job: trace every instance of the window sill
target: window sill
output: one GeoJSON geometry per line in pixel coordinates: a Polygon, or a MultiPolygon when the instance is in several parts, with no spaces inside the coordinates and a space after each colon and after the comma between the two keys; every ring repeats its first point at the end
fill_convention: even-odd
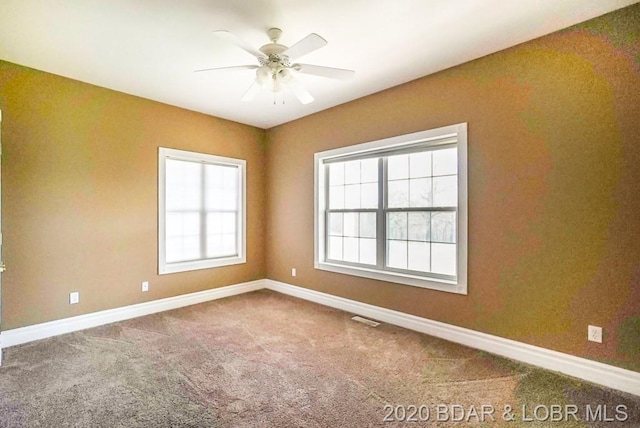
{"type": "Polygon", "coordinates": [[[245,257],[230,257],[226,258],[207,260],[202,260],[186,262],[166,264],[160,267],[159,272],[160,275],[183,272],[204,269],[247,263],[245,257]]]}
{"type": "Polygon", "coordinates": [[[427,278],[406,274],[355,267],[322,262],[316,262],[315,268],[321,270],[378,280],[429,289],[465,295],[467,294],[467,290],[466,281],[462,281],[459,277],[458,282],[435,278],[427,278]]]}

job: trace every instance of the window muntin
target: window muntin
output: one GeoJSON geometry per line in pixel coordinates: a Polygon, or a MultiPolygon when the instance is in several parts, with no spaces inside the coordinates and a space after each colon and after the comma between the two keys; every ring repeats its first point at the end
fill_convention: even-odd
{"type": "Polygon", "coordinates": [[[245,161],[179,150],[159,148],[159,274],[176,272],[242,263],[245,261],[244,249],[245,245],[245,197],[244,193],[245,169],[245,161]]]}
{"type": "Polygon", "coordinates": [[[466,123],[316,154],[316,268],[466,294],[466,123]]]}

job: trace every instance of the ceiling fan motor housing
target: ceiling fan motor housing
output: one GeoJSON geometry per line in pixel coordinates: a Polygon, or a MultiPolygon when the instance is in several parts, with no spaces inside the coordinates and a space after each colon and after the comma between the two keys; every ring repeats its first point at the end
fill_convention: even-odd
{"type": "Polygon", "coordinates": [[[279,33],[276,38],[270,33],[270,36],[273,42],[265,45],[258,50],[266,56],[258,58],[259,63],[261,67],[256,70],[257,81],[262,85],[277,86],[276,82],[280,82],[281,72],[292,65],[291,64],[288,56],[283,54],[288,48],[287,46],[276,43],[279,36],[279,33]]]}
{"type": "Polygon", "coordinates": [[[274,70],[281,67],[290,67],[289,57],[283,54],[288,48],[287,46],[277,43],[283,31],[278,28],[272,28],[267,31],[267,33],[271,42],[262,46],[258,51],[262,52],[267,58],[258,58],[259,62],[261,66],[267,65],[274,70]]]}

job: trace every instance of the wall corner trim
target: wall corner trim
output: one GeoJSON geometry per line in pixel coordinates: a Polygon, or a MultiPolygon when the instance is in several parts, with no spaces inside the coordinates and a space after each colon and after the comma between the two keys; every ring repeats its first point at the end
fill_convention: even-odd
{"type": "Polygon", "coordinates": [[[547,369],[565,374],[607,387],[640,396],[640,373],[555,351],[404,313],[269,279],[263,279],[122,307],[4,331],[0,333],[0,356],[3,348],[14,346],[59,335],[160,312],[255,291],[266,289],[398,326],[547,369]]]}
{"type": "Polygon", "coordinates": [[[640,373],[555,351],[432,320],[312,290],[272,280],[266,279],[266,288],[277,292],[317,303],[419,332],[540,367],[565,374],[611,388],[640,396],[640,373]]]}
{"type": "Polygon", "coordinates": [[[33,325],[4,331],[0,333],[0,338],[3,348],[9,347],[47,338],[142,316],[214,300],[263,289],[265,280],[257,280],[249,282],[215,288],[208,290],[192,293],[106,310],[33,325]]]}

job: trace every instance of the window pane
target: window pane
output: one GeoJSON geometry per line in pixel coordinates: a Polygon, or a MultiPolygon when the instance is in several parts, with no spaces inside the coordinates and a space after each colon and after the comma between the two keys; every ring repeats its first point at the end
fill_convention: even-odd
{"type": "Polygon", "coordinates": [[[205,165],[205,187],[209,189],[221,189],[223,181],[223,170],[220,166],[214,165],[205,165]]]}
{"type": "Polygon", "coordinates": [[[238,202],[236,191],[233,189],[223,189],[222,192],[222,210],[236,210],[238,202]]]}
{"type": "Polygon", "coordinates": [[[388,213],[387,230],[387,238],[392,239],[396,239],[407,240],[407,213],[402,212],[400,213],[388,213]]]}
{"type": "Polygon", "coordinates": [[[329,209],[344,209],[344,186],[329,186],[329,209]]]}
{"type": "Polygon", "coordinates": [[[408,269],[417,271],[428,272],[430,269],[430,244],[427,242],[408,242],[408,269]]]}
{"type": "Polygon", "coordinates": [[[226,257],[237,254],[236,239],[236,234],[224,233],[226,234],[207,235],[207,258],[226,257]]]}
{"type": "Polygon", "coordinates": [[[236,210],[238,203],[238,168],[227,166],[209,164],[204,166],[205,170],[205,209],[210,211],[215,210],[236,210]]]}
{"type": "Polygon", "coordinates": [[[206,218],[207,220],[207,225],[206,258],[212,258],[233,255],[237,253],[236,244],[236,213],[208,213],[206,218]]]}
{"type": "Polygon", "coordinates": [[[222,219],[223,233],[227,234],[231,234],[231,233],[235,234],[237,230],[236,227],[236,222],[237,218],[236,213],[223,213],[222,215],[222,219]]]}
{"type": "Polygon", "coordinates": [[[235,235],[225,234],[219,234],[215,235],[207,235],[207,257],[210,258],[222,257],[236,255],[235,235]]]}
{"type": "MultiPolygon", "coordinates": [[[[220,187],[207,187],[205,190],[207,196],[206,197],[205,210],[210,211],[223,210],[223,199],[222,195],[223,191],[220,187]]],[[[217,183],[221,185],[221,181],[217,183]]]]}
{"type": "Polygon", "coordinates": [[[238,186],[238,168],[230,166],[215,166],[222,170],[222,188],[227,189],[234,189],[234,194],[238,186]]]}
{"type": "Polygon", "coordinates": [[[178,236],[199,235],[200,229],[200,217],[198,213],[167,213],[166,218],[166,236],[178,236]]]}
{"type": "Polygon", "coordinates": [[[432,199],[431,178],[421,178],[417,179],[410,179],[410,197],[409,203],[411,207],[427,207],[432,206],[432,199]]]}
{"type": "Polygon", "coordinates": [[[389,180],[405,179],[409,177],[409,155],[405,154],[406,155],[400,155],[392,156],[388,157],[387,166],[387,175],[389,180]]]}
{"type": "Polygon", "coordinates": [[[167,262],[174,262],[183,260],[182,255],[183,254],[182,247],[182,237],[167,237],[165,243],[165,257],[167,262]]]}
{"type": "Polygon", "coordinates": [[[201,205],[201,191],[199,187],[193,188],[188,188],[176,186],[167,186],[166,191],[166,208],[168,211],[189,210],[199,210],[201,205]]]}
{"type": "Polygon", "coordinates": [[[433,177],[433,206],[440,207],[450,207],[457,206],[457,176],[446,176],[442,177],[433,177]]]}
{"type": "Polygon", "coordinates": [[[399,180],[397,181],[392,181],[388,182],[388,207],[396,208],[409,207],[409,180],[399,180]]]}
{"type": "Polygon", "coordinates": [[[328,254],[328,259],[339,260],[343,260],[343,237],[329,237],[328,254]]]}
{"type": "Polygon", "coordinates": [[[360,208],[360,184],[355,184],[351,185],[345,185],[345,208],[353,209],[356,208],[360,208]]]}
{"type": "Polygon", "coordinates": [[[180,260],[194,260],[200,258],[200,236],[184,236],[182,240],[182,251],[181,255],[180,260]]]}
{"type": "Polygon", "coordinates": [[[375,265],[376,263],[376,239],[364,239],[359,239],[360,251],[360,263],[375,265]]]}
{"type": "Polygon", "coordinates": [[[376,213],[360,213],[360,225],[359,236],[366,238],[376,238],[376,213]]]}
{"type": "Polygon", "coordinates": [[[198,237],[200,233],[200,217],[199,213],[182,213],[183,223],[183,236],[193,236],[198,237]]]}
{"type": "Polygon", "coordinates": [[[412,212],[408,214],[408,239],[415,241],[429,241],[430,237],[430,213],[426,212],[412,212]]]}
{"type": "Polygon", "coordinates": [[[359,213],[344,213],[344,222],[343,224],[344,236],[357,237],[359,229],[359,213]]]}
{"type": "Polygon", "coordinates": [[[201,206],[201,164],[192,162],[181,161],[172,159],[166,159],[165,166],[165,180],[166,188],[165,192],[166,202],[166,208],[168,211],[175,210],[198,210],[201,206]]]}
{"type": "Polygon", "coordinates": [[[238,185],[238,168],[234,166],[229,166],[208,164],[204,165],[205,171],[205,188],[226,189],[237,189],[238,185]]]}
{"type": "Polygon", "coordinates": [[[374,158],[370,159],[366,159],[361,161],[361,183],[370,183],[378,181],[378,158],[374,158]]]}
{"type": "Polygon", "coordinates": [[[407,268],[407,241],[387,240],[388,246],[388,258],[387,265],[390,267],[405,269],[407,268]]]}
{"type": "Polygon", "coordinates": [[[345,174],[345,184],[349,184],[360,183],[360,160],[344,162],[345,174]]]}
{"type": "Polygon", "coordinates": [[[169,237],[182,236],[183,230],[183,222],[182,217],[183,217],[181,213],[167,213],[165,222],[166,224],[165,231],[166,229],[166,236],[169,237]]]}
{"type": "Polygon", "coordinates": [[[223,243],[221,233],[216,235],[207,235],[207,257],[210,258],[222,257],[224,254],[223,243]]]}
{"type": "Polygon", "coordinates": [[[165,191],[166,207],[167,211],[190,210],[199,210],[201,206],[201,190],[198,184],[195,188],[189,188],[182,186],[172,185],[168,185],[165,191]]]}
{"type": "Polygon", "coordinates": [[[166,159],[165,166],[165,179],[168,184],[174,184],[176,183],[185,186],[200,183],[201,163],[172,159],[166,159]]]}
{"type": "Polygon", "coordinates": [[[415,153],[409,155],[410,163],[410,173],[409,178],[431,177],[431,169],[432,155],[430,151],[427,152],[415,153]]]}
{"type": "Polygon", "coordinates": [[[358,262],[359,260],[358,242],[358,238],[344,238],[344,249],[343,260],[353,262],[358,262]]]}
{"type": "Polygon", "coordinates": [[[184,205],[180,208],[189,210],[196,209],[200,209],[202,205],[202,201],[200,184],[196,184],[191,187],[181,189],[182,195],[182,202],[184,205]]]}
{"type": "Polygon", "coordinates": [[[453,212],[438,212],[436,213],[432,213],[431,222],[431,241],[435,242],[456,243],[456,214],[453,212]]]}
{"type": "Polygon", "coordinates": [[[222,247],[224,255],[229,256],[229,255],[233,255],[237,253],[236,246],[236,238],[235,234],[223,234],[222,237],[222,247]]]}
{"type": "Polygon", "coordinates": [[[452,149],[437,150],[433,151],[433,176],[448,175],[457,174],[457,148],[450,148],[452,149]]]}
{"type": "Polygon", "coordinates": [[[223,234],[223,213],[207,213],[207,234],[211,235],[223,234]]]}
{"type": "Polygon", "coordinates": [[[329,165],[329,182],[331,186],[336,185],[340,185],[344,184],[344,163],[333,163],[329,165]]]}
{"type": "Polygon", "coordinates": [[[329,213],[329,234],[336,236],[343,236],[343,213],[329,213]]]}
{"type": "MultiPolygon", "coordinates": [[[[167,185],[165,188],[165,202],[167,210],[178,210],[187,205],[184,200],[184,196],[182,191],[182,187],[178,185],[167,185]]],[[[196,207],[192,209],[197,209],[196,207]]]]}
{"type": "Polygon", "coordinates": [[[205,209],[209,211],[217,211],[222,210],[235,211],[238,207],[238,195],[236,189],[208,188],[205,196],[206,200],[205,209]]]}
{"type": "Polygon", "coordinates": [[[367,183],[361,185],[361,208],[378,208],[378,187],[377,183],[367,183]]]}
{"type": "Polygon", "coordinates": [[[432,261],[431,272],[449,275],[456,275],[456,244],[448,244],[432,243],[431,252],[431,259],[432,261]]]}

